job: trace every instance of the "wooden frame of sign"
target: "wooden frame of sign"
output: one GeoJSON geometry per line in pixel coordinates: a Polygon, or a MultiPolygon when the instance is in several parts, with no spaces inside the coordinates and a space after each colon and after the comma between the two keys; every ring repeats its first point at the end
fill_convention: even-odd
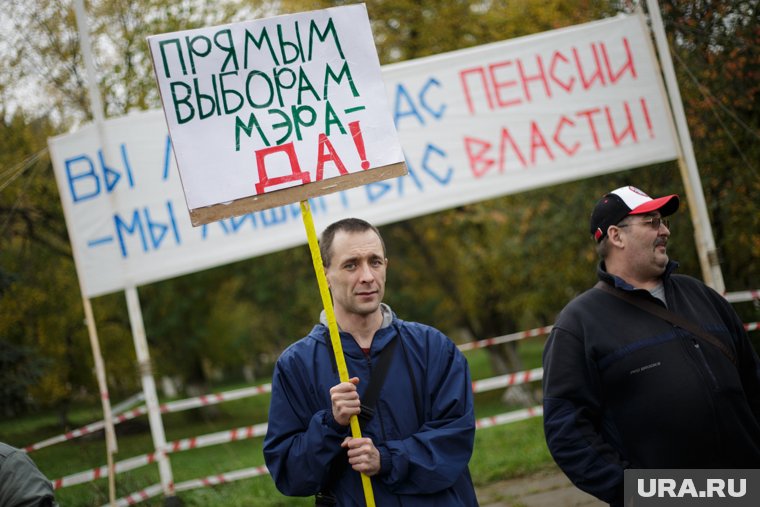
{"type": "Polygon", "coordinates": [[[383,180],[406,175],[407,169],[405,161],[381,167],[331,178],[320,181],[246,197],[229,202],[189,210],[192,226],[199,226],[223,219],[263,210],[305,200],[323,195],[345,190],[383,180]]]}

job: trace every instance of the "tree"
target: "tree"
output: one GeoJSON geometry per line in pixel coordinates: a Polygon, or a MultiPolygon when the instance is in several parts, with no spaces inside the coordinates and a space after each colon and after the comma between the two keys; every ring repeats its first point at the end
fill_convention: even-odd
{"type": "Polygon", "coordinates": [[[760,183],[758,161],[760,157],[760,85],[757,74],[760,64],[760,2],[754,0],[730,2],[680,1],[663,3],[662,11],[673,54],[692,139],[708,204],[727,288],[731,291],[757,287],[760,282],[760,215],[757,204],[760,200],[760,183]]]}
{"type": "Polygon", "coordinates": [[[70,393],[70,386],[81,383],[82,378],[75,378],[78,371],[70,359],[76,354],[75,337],[71,325],[61,324],[71,317],[72,307],[59,295],[76,285],[70,251],[50,165],[42,156],[44,139],[51,130],[45,119],[28,125],[18,112],[8,121],[0,121],[0,158],[5,190],[0,201],[0,263],[3,267],[3,287],[0,293],[0,341],[4,342],[5,360],[17,362],[16,367],[7,370],[8,382],[16,385],[14,412],[24,409],[29,392],[46,385],[51,388],[39,402],[61,406],[70,393]],[[13,185],[14,180],[22,183],[13,185]]]}

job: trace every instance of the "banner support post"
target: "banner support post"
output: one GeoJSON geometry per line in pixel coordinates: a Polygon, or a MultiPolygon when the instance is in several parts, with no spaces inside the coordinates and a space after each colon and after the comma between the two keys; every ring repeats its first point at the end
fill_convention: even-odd
{"type": "Polygon", "coordinates": [[[116,503],[115,492],[115,472],[113,456],[118,450],[118,446],[115,434],[115,430],[110,403],[110,398],[108,389],[104,364],[101,351],[93,312],[91,302],[89,298],[83,297],[83,304],[86,322],[95,365],[96,375],[100,389],[100,395],[104,416],[107,454],[108,479],[109,491],[109,502],[111,507],[115,507],[116,503]]]}
{"type": "Polygon", "coordinates": [[[705,283],[721,294],[725,293],[725,285],[713,236],[705,199],[680,93],[658,4],[656,0],[647,0],[647,6],[660,62],[677,129],[679,150],[678,161],[690,206],[691,216],[694,227],[696,246],[705,283]]]}
{"type": "MultiPolygon", "coordinates": [[[[341,382],[349,382],[349,377],[330,294],[323,265],[312,216],[308,200],[300,201],[301,210],[313,264],[319,287],[320,294],[325,311],[331,341],[339,377],[341,382]]],[[[367,507],[375,507],[374,497],[370,478],[362,472],[361,477],[364,494],[367,507]]],[[[361,429],[356,416],[351,416],[350,421],[351,434],[353,438],[361,438],[361,429]]]]}
{"type": "Polygon", "coordinates": [[[166,440],[152,369],[147,341],[138,294],[135,286],[125,288],[125,292],[139,370],[141,377],[152,437],[158,465],[161,484],[165,498],[165,505],[173,505],[180,503],[176,497],[171,466],[166,450],[166,440]]]}

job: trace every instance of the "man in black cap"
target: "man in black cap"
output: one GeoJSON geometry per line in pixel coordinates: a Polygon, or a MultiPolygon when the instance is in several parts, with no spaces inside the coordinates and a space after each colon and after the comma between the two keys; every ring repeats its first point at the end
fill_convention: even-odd
{"type": "Polygon", "coordinates": [[[674,274],[677,263],[669,259],[666,251],[670,233],[667,217],[677,211],[680,199],[676,194],[654,199],[635,187],[621,187],[604,196],[594,207],[589,228],[601,260],[597,272],[599,283],[570,302],[559,315],[544,349],[544,427],[548,447],[556,462],[577,487],[612,505],[623,505],[623,472],[625,468],[691,469],[760,468],[760,363],[740,319],[722,296],[692,277],[674,274]]]}

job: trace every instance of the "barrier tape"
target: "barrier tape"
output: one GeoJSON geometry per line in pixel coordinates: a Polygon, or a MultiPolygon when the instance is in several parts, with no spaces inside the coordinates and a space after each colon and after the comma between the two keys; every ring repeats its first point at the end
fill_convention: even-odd
{"type": "MultiPolygon", "coordinates": [[[[177,492],[228,483],[243,479],[270,474],[266,466],[258,466],[187,481],[174,485],[177,492]]],[[[499,415],[480,419],[476,421],[476,430],[506,424],[543,415],[542,406],[536,406],[525,409],[514,411],[499,415]]],[[[162,494],[161,484],[154,484],[140,491],[131,494],[116,501],[118,507],[130,506],[162,494]]],[[[109,507],[111,504],[106,504],[101,507],[109,507]]]]}
{"type": "Polygon", "coordinates": [[[96,431],[101,430],[105,427],[105,422],[102,420],[83,427],[42,441],[28,446],[23,449],[27,453],[58,443],[70,440],[96,431]]]}
{"type": "MultiPolygon", "coordinates": [[[[271,383],[267,383],[258,386],[211,394],[170,402],[160,405],[161,413],[169,413],[201,407],[263,394],[271,392],[271,383]]],[[[554,326],[547,326],[478,341],[469,342],[458,346],[460,351],[465,351],[488,347],[494,345],[548,334],[554,326]]],[[[104,429],[105,423],[101,420],[80,428],[39,442],[25,447],[24,451],[28,453],[54,444],[63,442],[104,429]]],[[[127,412],[114,416],[114,425],[147,414],[147,407],[143,405],[127,412]]],[[[752,296],[743,300],[760,299],[760,291],[745,291],[725,295],[735,298],[752,296]]],[[[759,330],[759,322],[744,323],[744,327],[747,332],[759,330]]]]}
{"type": "MultiPolygon", "coordinates": [[[[271,383],[263,385],[206,395],[170,402],[160,405],[160,413],[171,413],[220,403],[267,393],[271,392],[271,383]]],[[[511,341],[547,334],[553,326],[547,326],[493,338],[462,344],[457,347],[462,351],[477,349],[511,341]]],[[[105,422],[101,420],[78,429],[36,443],[23,448],[27,453],[101,430],[105,427],[105,422]]],[[[114,416],[114,425],[136,418],[147,413],[147,407],[144,405],[114,416]]]]}
{"type": "Polygon", "coordinates": [[[483,418],[476,421],[476,429],[481,429],[515,422],[543,415],[543,409],[541,405],[536,406],[510,412],[494,416],[483,418]]]}
{"type": "Polygon", "coordinates": [[[760,299],[760,289],[756,290],[739,291],[730,293],[723,294],[726,300],[732,303],[743,302],[760,299]]]}
{"type": "MultiPolygon", "coordinates": [[[[248,439],[266,435],[267,422],[259,424],[180,440],[167,443],[164,453],[169,454],[235,441],[248,439]]],[[[107,466],[101,466],[94,469],[80,472],[51,481],[54,489],[58,489],[88,482],[107,476],[108,472],[107,466]]],[[[138,468],[155,462],[158,454],[154,452],[130,458],[117,462],[114,467],[115,473],[118,474],[138,468]]]]}
{"type": "MultiPolygon", "coordinates": [[[[167,443],[165,451],[168,454],[239,440],[243,440],[266,435],[267,422],[256,425],[183,439],[167,443]]],[[[474,393],[484,392],[490,390],[522,384],[542,379],[543,373],[542,367],[530,370],[522,371],[472,382],[472,388],[474,393]]],[[[107,476],[108,471],[106,465],[97,468],[63,477],[53,481],[54,490],[95,480],[107,476]]],[[[118,474],[156,462],[156,453],[150,453],[120,461],[115,464],[115,473],[118,474]]]]}
{"type": "MultiPolygon", "coordinates": [[[[160,405],[160,412],[165,413],[176,412],[254,396],[271,392],[271,382],[257,386],[233,390],[219,393],[204,395],[192,398],[170,402],[160,405]]],[[[101,420],[78,429],[42,441],[23,448],[27,453],[58,443],[66,441],[103,429],[106,424],[101,420]]],[[[147,414],[147,407],[143,405],[118,415],[114,416],[114,425],[133,419],[139,416],[147,414]]]]}
{"type": "Polygon", "coordinates": [[[459,350],[463,352],[465,351],[487,347],[512,341],[520,340],[526,338],[544,335],[549,333],[553,326],[546,326],[524,331],[505,335],[498,337],[490,338],[478,341],[469,342],[458,346],[459,350]]]}
{"type": "MultiPolygon", "coordinates": [[[[160,406],[161,413],[176,412],[248,397],[254,396],[271,392],[271,383],[257,386],[201,396],[167,403],[160,406]]],[[[460,351],[467,351],[531,337],[541,336],[550,332],[553,326],[546,326],[525,331],[458,345],[460,351]]],[[[105,423],[101,420],[75,430],[42,441],[23,448],[28,453],[52,445],[66,441],[104,429],[105,423]]],[[[147,414],[147,407],[144,405],[113,417],[115,425],[142,415],[147,414]]],[[[751,298],[760,299],[760,291],[746,291],[738,293],[731,293],[726,295],[736,298],[752,296],[751,298]]],[[[752,322],[743,325],[746,331],[754,331],[759,329],[759,322],[752,322]]]]}
{"type": "MultiPolygon", "coordinates": [[[[182,482],[175,485],[175,492],[185,491],[205,487],[218,485],[263,475],[270,474],[265,466],[259,466],[229,472],[198,479],[194,479],[182,482]]],[[[160,484],[154,484],[140,491],[132,493],[126,497],[116,500],[117,507],[127,507],[157,496],[162,495],[162,489],[160,484]]],[[[110,504],[106,504],[102,507],[110,507],[110,504]]]]}
{"type": "Polygon", "coordinates": [[[543,368],[537,368],[535,369],[512,373],[485,379],[472,382],[473,393],[477,393],[526,383],[542,379],[543,375],[543,368]]]}
{"type": "MultiPolygon", "coordinates": [[[[108,476],[108,467],[104,465],[94,469],[77,473],[51,481],[54,489],[58,489],[74,485],[93,481],[108,476]]],[[[119,462],[114,465],[114,470],[116,474],[128,471],[156,462],[157,453],[149,453],[147,454],[126,459],[119,462]]]]}
{"type": "MultiPolygon", "coordinates": [[[[183,439],[167,443],[165,451],[168,454],[239,440],[243,440],[266,435],[267,422],[255,425],[183,439]]],[[[543,375],[543,368],[528,370],[499,376],[472,382],[472,388],[475,393],[532,382],[541,379],[543,375]]],[[[53,481],[54,489],[58,489],[95,480],[107,476],[107,466],[102,466],[94,469],[70,475],[53,481]]],[[[156,457],[154,452],[142,455],[115,463],[115,473],[119,474],[154,462],[156,457]]]]}

